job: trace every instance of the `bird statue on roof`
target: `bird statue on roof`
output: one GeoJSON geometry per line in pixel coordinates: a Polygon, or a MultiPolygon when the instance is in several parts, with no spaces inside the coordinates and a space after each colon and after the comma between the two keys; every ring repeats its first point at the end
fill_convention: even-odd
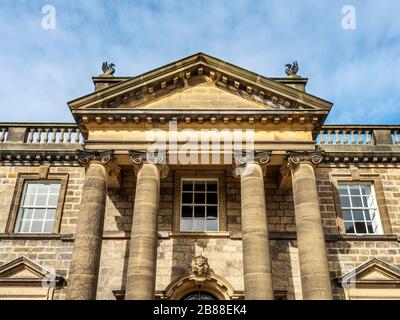
{"type": "Polygon", "coordinates": [[[113,75],[115,71],[115,64],[113,63],[108,64],[108,62],[103,62],[102,66],[102,70],[104,75],[113,75]]]}
{"type": "Polygon", "coordinates": [[[285,73],[289,76],[293,76],[297,75],[297,73],[299,69],[297,61],[296,60],[291,64],[286,64],[285,67],[285,73]]]}

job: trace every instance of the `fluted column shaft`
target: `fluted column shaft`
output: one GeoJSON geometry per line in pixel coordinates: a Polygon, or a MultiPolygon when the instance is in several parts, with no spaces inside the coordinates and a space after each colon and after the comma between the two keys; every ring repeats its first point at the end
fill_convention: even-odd
{"type": "Polygon", "coordinates": [[[301,279],[303,295],[303,299],[308,300],[328,300],[332,299],[332,295],[325,242],[322,224],[314,170],[313,165],[323,160],[314,155],[314,158],[306,155],[298,161],[296,159],[292,169],[292,180],[297,234],[301,279]]]}
{"type": "Polygon", "coordinates": [[[241,185],[241,206],[243,258],[244,280],[245,298],[249,300],[271,300],[274,298],[272,281],[270,252],[266,214],[265,196],[264,187],[263,172],[261,166],[257,163],[247,163],[245,169],[240,177],[241,185]]]}
{"type": "Polygon", "coordinates": [[[157,215],[159,199],[160,177],[160,173],[157,165],[149,163],[144,163],[137,173],[136,191],[130,245],[125,299],[130,300],[151,300],[155,298],[155,291],[157,247],[158,236],[157,215]]]}

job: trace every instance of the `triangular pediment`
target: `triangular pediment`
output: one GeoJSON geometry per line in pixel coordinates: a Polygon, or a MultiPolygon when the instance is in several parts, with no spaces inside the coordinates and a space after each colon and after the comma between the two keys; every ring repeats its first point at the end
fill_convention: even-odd
{"type": "MultiPolygon", "coordinates": [[[[245,99],[240,96],[228,92],[208,82],[204,82],[187,88],[182,89],[165,96],[137,106],[137,108],[158,110],[156,109],[164,110],[173,108],[174,109],[188,109],[193,110],[200,109],[204,110],[211,109],[213,110],[218,109],[224,110],[226,109],[233,110],[248,109],[252,110],[257,109],[267,109],[272,107],[259,102],[253,101],[249,99],[245,99]]],[[[128,103],[125,107],[129,107],[128,103]]]]}
{"type": "MultiPolygon", "coordinates": [[[[242,110],[256,110],[260,109],[271,110],[291,110],[295,112],[299,110],[324,111],[328,112],[332,105],[331,103],[285,84],[281,81],[259,75],[202,53],[199,53],[135,77],[118,79],[104,78],[99,79],[105,82],[110,81],[107,86],[90,94],[68,103],[72,112],[87,110],[99,110],[156,109],[176,109],[180,110],[185,109],[242,110]]],[[[302,81],[307,79],[300,78],[289,81],[302,81]]]]}
{"type": "Polygon", "coordinates": [[[34,262],[24,257],[20,257],[7,263],[1,266],[0,267],[0,282],[3,280],[14,280],[12,279],[19,280],[23,279],[30,280],[40,280],[44,278],[44,277],[48,277],[52,275],[52,273],[34,262]]]}
{"type": "Polygon", "coordinates": [[[378,285],[382,284],[386,285],[391,283],[396,284],[400,282],[400,269],[397,268],[377,258],[373,258],[342,276],[338,278],[341,283],[354,283],[357,285],[365,284],[374,285],[378,285]]]}

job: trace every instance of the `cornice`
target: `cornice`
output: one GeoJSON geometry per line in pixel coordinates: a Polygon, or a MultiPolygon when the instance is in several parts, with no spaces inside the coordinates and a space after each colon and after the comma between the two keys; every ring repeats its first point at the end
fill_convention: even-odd
{"type": "Polygon", "coordinates": [[[77,150],[12,150],[2,150],[0,153],[0,165],[36,165],[44,163],[57,164],[79,166],[79,162],[77,160],[77,150]]]}

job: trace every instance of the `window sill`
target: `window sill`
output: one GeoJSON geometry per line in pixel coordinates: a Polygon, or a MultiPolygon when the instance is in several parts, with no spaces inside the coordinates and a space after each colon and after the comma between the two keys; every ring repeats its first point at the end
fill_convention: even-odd
{"type": "MultiPolygon", "coordinates": [[[[335,239],[335,240],[344,241],[400,241],[400,237],[394,234],[357,234],[359,235],[353,234],[339,234],[337,235],[333,235],[335,239]]],[[[332,236],[330,234],[327,238],[332,236]]]]}
{"type": "Polygon", "coordinates": [[[171,232],[168,232],[168,238],[183,237],[193,237],[197,238],[201,237],[214,238],[228,238],[230,237],[230,233],[226,231],[210,232],[188,232],[175,231],[171,232]]]}
{"type": "Polygon", "coordinates": [[[68,241],[72,241],[75,239],[74,238],[73,234],[59,234],[50,233],[46,234],[42,233],[0,233],[0,241],[3,240],[57,240],[68,241]]]}

